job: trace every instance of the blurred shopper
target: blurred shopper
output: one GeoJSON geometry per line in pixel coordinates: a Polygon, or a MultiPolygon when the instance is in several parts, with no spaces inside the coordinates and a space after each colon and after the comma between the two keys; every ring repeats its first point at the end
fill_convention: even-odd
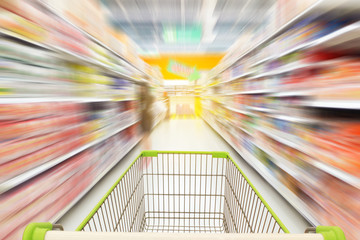
{"type": "Polygon", "coordinates": [[[141,87],[140,96],[141,119],[141,125],[142,131],[144,135],[143,140],[143,146],[144,150],[151,150],[151,144],[149,136],[153,125],[153,118],[151,110],[152,109],[152,105],[154,100],[152,95],[150,94],[149,87],[150,86],[146,85],[141,87]]]}
{"type": "Polygon", "coordinates": [[[170,100],[167,92],[164,92],[164,97],[166,108],[166,119],[169,120],[170,118],[170,100]]]}

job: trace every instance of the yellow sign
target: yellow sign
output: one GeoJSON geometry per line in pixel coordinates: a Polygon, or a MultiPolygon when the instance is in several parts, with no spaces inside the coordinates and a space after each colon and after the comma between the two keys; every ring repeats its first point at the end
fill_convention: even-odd
{"type": "Polygon", "coordinates": [[[162,74],[165,80],[180,79],[189,79],[186,77],[180,76],[168,71],[167,68],[170,60],[173,60],[179,62],[188,66],[196,66],[197,71],[207,71],[215,67],[224,55],[225,54],[219,54],[166,54],[155,56],[143,56],[142,59],[147,63],[152,66],[159,66],[162,74]]]}

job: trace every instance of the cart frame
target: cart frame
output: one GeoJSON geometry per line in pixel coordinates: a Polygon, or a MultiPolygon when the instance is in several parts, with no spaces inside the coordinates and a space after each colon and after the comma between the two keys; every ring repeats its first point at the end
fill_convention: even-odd
{"type": "MultiPolygon", "coordinates": [[[[224,229],[228,232],[279,232],[289,233],[289,231],[255,187],[233,159],[227,152],[218,152],[196,151],[156,151],[152,150],[150,151],[143,151],[138,156],[130,165],[115,183],[78,227],[76,230],[79,231],[84,230],[84,228],[95,215],[101,218],[107,214],[98,214],[98,211],[106,212],[106,207],[104,206],[108,201],[110,206],[116,200],[111,198],[111,194],[116,191],[119,185],[126,175],[136,164],[139,159],[144,158],[156,158],[160,155],[172,154],[183,155],[195,155],[210,156],[214,159],[222,159],[232,164],[233,167],[238,171],[239,175],[236,175],[243,180],[243,186],[249,187],[246,192],[237,194],[243,194],[243,197],[252,198],[253,203],[247,202],[243,203],[249,205],[262,205],[265,213],[269,219],[266,219],[266,227],[265,224],[265,220],[261,230],[260,227],[256,231],[248,224],[250,227],[246,229],[243,225],[241,229],[232,228],[234,229],[224,229]],[[103,205],[104,209],[100,209],[103,205]]],[[[199,175],[201,174],[198,170],[195,174],[199,175]]],[[[109,231],[105,227],[101,230],[109,231]]],[[[248,221],[245,215],[244,221],[248,221]]],[[[240,206],[240,201],[239,204],[232,206],[240,206]]],[[[101,220],[106,222],[106,218],[101,220]]],[[[118,188],[119,191],[124,188],[118,188]]],[[[209,157],[204,160],[208,161],[209,157]]],[[[251,215],[255,215],[254,211],[251,215]]],[[[259,216],[262,213],[258,213],[259,216]]],[[[253,219],[255,223],[255,219],[253,219]]]]}
{"type": "Polygon", "coordinates": [[[152,239],[166,237],[173,240],[188,239],[199,239],[199,235],[205,239],[237,239],[241,240],[245,239],[312,240],[345,240],[345,235],[339,227],[320,226],[307,229],[305,234],[277,234],[290,232],[288,230],[240,168],[227,152],[177,151],[143,151],[130,165],[74,232],[49,231],[58,228],[62,230],[61,226],[48,223],[31,223],[26,227],[22,240],[54,240],[66,238],[70,240],[74,239],[85,238],[89,240],[102,238],[113,239],[132,239],[148,237],[152,239]],[[185,185],[186,179],[194,179],[196,183],[185,185]],[[220,190],[211,190],[212,181],[216,182],[215,189],[221,186],[220,190]],[[201,211],[202,206],[207,204],[209,210],[201,211]],[[228,233],[221,236],[208,233],[228,233]],[[168,232],[160,235],[150,232],[168,232]],[[169,234],[169,232],[181,232],[182,234],[169,234]],[[216,203],[216,199],[221,199],[220,204],[216,203]],[[205,187],[210,180],[210,188],[205,187]],[[200,189],[205,185],[204,192],[200,189]],[[218,167],[221,162],[223,167],[218,167]],[[187,167],[186,162],[191,164],[187,167]],[[199,207],[196,211],[195,205],[199,207]],[[190,203],[194,203],[192,208],[190,203]]]}

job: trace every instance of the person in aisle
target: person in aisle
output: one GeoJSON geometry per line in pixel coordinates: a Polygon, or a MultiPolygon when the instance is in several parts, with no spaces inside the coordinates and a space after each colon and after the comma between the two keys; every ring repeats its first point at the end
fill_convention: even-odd
{"type": "Polygon", "coordinates": [[[149,137],[153,124],[153,119],[151,110],[152,108],[153,101],[153,97],[150,93],[149,89],[149,85],[145,85],[141,87],[140,95],[139,100],[140,98],[141,119],[141,128],[144,135],[143,140],[143,150],[151,150],[151,143],[149,137]]]}
{"type": "Polygon", "coordinates": [[[166,106],[166,119],[169,120],[170,118],[170,100],[167,92],[164,92],[164,98],[166,106]]]}

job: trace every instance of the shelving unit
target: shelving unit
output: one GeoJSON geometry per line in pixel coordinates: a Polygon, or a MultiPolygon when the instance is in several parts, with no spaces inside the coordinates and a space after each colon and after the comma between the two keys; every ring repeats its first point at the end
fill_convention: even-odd
{"type": "MultiPolygon", "coordinates": [[[[125,64],[135,69],[140,72],[145,76],[149,75],[146,73],[141,69],[136,66],[132,63],[128,61],[125,57],[115,51],[110,47],[105,44],[101,41],[94,37],[90,34],[77,26],[70,21],[65,17],[60,15],[57,11],[43,0],[38,0],[38,3],[53,15],[58,18],[75,28],[75,29],[94,42],[100,46],[104,48],[116,56],[123,60],[125,64]]],[[[130,77],[128,77],[136,81],[139,81],[130,77]]]]}
{"type": "MultiPolygon", "coordinates": [[[[7,208],[0,222],[0,233],[5,239],[8,233],[15,238],[20,237],[24,226],[32,221],[57,221],[69,210],[142,139],[140,129],[138,92],[140,87],[146,83],[160,93],[164,90],[157,84],[162,81],[150,71],[150,67],[137,56],[130,60],[120,53],[116,47],[106,44],[67,19],[45,1],[39,0],[25,2],[21,9],[26,9],[24,17],[21,13],[17,0],[8,4],[9,18],[21,19],[21,23],[14,20],[15,24],[3,25],[0,31],[0,46],[4,51],[0,57],[6,64],[1,73],[0,104],[2,126],[1,153],[7,157],[1,161],[3,174],[0,174],[0,204],[7,208]],[[25,23],[42,30],[35,38],[30,29],[18,31],[18,27],[25,23]],[[15,155],[11,149],[20,150],[15,155]],[[35,13],[42,14],[39,18],[35,13]]],[[[155,126],[165,117],[162,108],[158,108],[154,116],[155,126]]]]}
{"type": "Polygon", "coordinates": [[[304,101],[300,102],[300,105],[308,106],[313,107],[325,108],[344,109],[352,109],[356,110],[360,109],[360,101],[358,100],[312,100],[310,101],[304,101]]]}
{"type": "Polygon", "coordinates": [[[0,194],[1,194],[13,188],[14,188],[28,180],[57,165],[62,162],[80,153],[85,150],[90,148],[98,144],[124,130],[138,122],[138,120],[114,130],[111,127],[111,133],[97,139],[78,148],[58,158],[56,158],[39,166],[34,168],[4,182],[0,183],[0,194]]]}
{"type": "MultiPolygon", "coordinates": [[[[287,134],[279,133],[278,131],[263,129],[265,128],[258,127],[257,129],[262,132],[274,139],[280,142],[293,148],[308,154],[310,155],[320,150],[314,148],[310,146],[304,145],[304,143],[300,142],[291,135],[285,135],[287,134]]],[[[360,189],[360,185],[359,178],[348,174],[347,173],[336,168],[314,160],[314,161],[309,162],[313,165],[321,170],[325,171],[334,176],[349,184],[350,184],[359,189],[360,189]]]]}
{"type": "Polygon", "coordinates": [[[5,98],[6,97],[0,97],[0,105],[3,104],[13,104],[28,103],[32,103],[53,102],[75,102],[84,103],[105,102],[117,102],[130,101],[134,101],[138,99],[134,98],[125,98],[121,99],[103,98],[95,98],[75,97],[70,98],[62,97],[57,97],[59,98],[53,97],[45,97],[41,98],[29,97],[19,98],[15,97],[13,98],[9,97],[5,98]]]}
{"type": "Polygon", "coordinates": [[[118,160],[116,161],[115,161],[99,174],[95,180],[80,194],[60,212],[55,215],[49,222],[54,222],[58,221],[61,217],[73,207],[79,200],[83,198],[90,189],[95,186],[97,182],[103,178],[117,163],[141,141],[142,137],[137,138],[133,143],[129,143],[125,148],[126,150],[122,152],[121,152],[114,158],[118,160]]]}
{"type": "Polygon", "coordinates": [[[334,2],[316,1],[316,3],[264,38],[257,43],[249,42],[250,46],[244,51],[244,41],[230,48],[228,53],[208,75],[208,81],[202,93],[202,100],[204,107],[203,119],[221,136],[291,204],[313,225],[337,225],[343,228],[349,239],[355,239],[360,231],[357,221],[360,214],[348,211],[356,206],[356,200],[344,203],[343,198],[355,199],[360,188],[359,166],[357,162],[358,150],[356,144],[359,134],[356,129],[359,124],[359,87],[360,47],[359,43],[360,35],[359,17],[360,7],[348,1],[339,4],[334,2]]]}
{"type": "Polygon", "coordinates": [[[254,116],[259,116],[257,115],[256,114],[249,111],[239,109],[231,107],[225,106],[225,108],[226,108],[234,112],[235,112],[247,115],[254,116]]]}
{"type": "Polygon", "coordinates": [[[227,137],[227,132],[221,131],[212,123],[205,117],[203,117],[206,123],[226,141],[229,145],[233,147],[244,160],[257,171],[259,172],[264,179],[268,181],[273,188],[278,190],[279,193],[297,210],[302,213],[305,218],[310,222],[315,225],[320,225],[316,219],[312,215],[311,210],[307,207],[305,203],[301,201],[298,197],[285,186],[275,177],[269,171],[266,167],[259,162],[259,160],[246,150],[243,148],[237,145],[227,137]]]}
{"type": "MultiPolygon", "coordinates": [[[[342,3],[330,2],[326,2],[326,0],[313,1],[313,2],[310,6],[279,27],[274,31],[270,33],[263,39],[256,43],[241,54],[235,55],[235,57],[231,58],[231,51],[230,54],[224,57],[224,59],[213,70],[210,74],[208,79],[210,80],[222,73],[224,71],[231,67],[237,62],[242,59],[246,57],[257,50],[262,48],[271,41],[290,30],[292,27],[304,19],[312,15],[316,15],[319,19],[320,18],[329,14],[337,8],[353,6],[355,11],[357,6],[352,5],[355,1],[348,0],[342,3]]],[[[257,61],[251,64],[251,68],[252,67],[259,65],[271,60],[273,58],[270,56],[268,57],[257,61]]],[[[338,36],[345,32],[352,31],[355,27],[358,31],[358,25],[355,25],[349,28],[346,28],[339,33],[334,35],[338,36]]],[[[231,49],[232,50],[238,46],[234,45],[231,49]]],[[[300,49],[294,49],[292,51],[302,50],[300,49]]],[[[328,39],[323,39],[324,42],[328,39]]],[[[316,43],[320,44],[321,42],[316,43]]]]}
{"type": "MultiPolygon", "coordinates": [[[[310,7],[296,16],[295,16],[289,21],[279,28],[274,32],[257,43],[252,47],[241,54],[232,59],[227,58],[227,55],[224,59],[222,64],[221,62],[215,69],[214,67],[214,72],[210,73],[212,75],[208,78],[210,80],[224,71],[229,68],[237,62],[251,53],[262,47],[269,42],[285,32],[298,22],[316,12],[318,12],[319,16],[326,13],[328,9],[326,11],[320,10],[325,1],[324,0],[315,1],[310,7]]],[[[264,63],[264,60],[260,60],[252,65],[255,66],[264,63]]]]}
{"type": "MultiPolygon", "coordinates": [[[[8,37],[12,37],[18,40],[21,40],[25,42],[30,43],[37,46],[56,53],[59,54],[58,56],[65,60],[74,62],[78,62],[86,64],[90,64],[90,65],[101,69],[102,70],[111,71],[111,73],[123,78],[126,79],[139,83],[143,83],[146,81],[142,79],[137,79],[126,74],[120,72],[103,63],[100,62],[92,59],[88,57],[82,56],[73,52],[67,50],[60,47],[54,46],[49,46],[45,44],[39,43],[29,39],[25,38],[22,36],[18,34],[14,33],[1,29],[1,33],[6,36],[8,37]]],[[[110,52],[113,53],[113,51],[110,52]]]]}

